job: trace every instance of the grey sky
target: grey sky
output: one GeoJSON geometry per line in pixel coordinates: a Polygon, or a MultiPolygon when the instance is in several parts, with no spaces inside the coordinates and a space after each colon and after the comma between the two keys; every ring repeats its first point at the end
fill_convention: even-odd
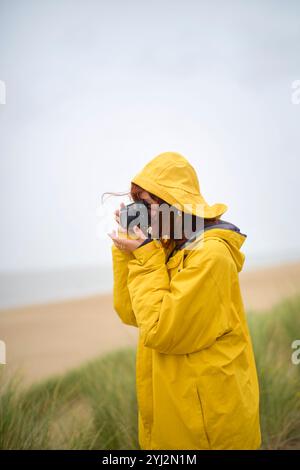
{"type": "Polygon", "coordinates": [[[243,248],[248,260],[300,257],[298,209],[299,205],[299,167],[300,105],[291,104],[292,82],[300,79],[300,1],[258,1],[102,1],[64,0],[22,1],[0,0],[0,79],[5,81],[7,92],[6,105],[0,105],[1,225],[0,264],[3,271],[109,264],[111,239],[97,236],[96,206],[103,191],[123,191],[130,188],[130,179],[156,154],[169,150],[180,152],[196,167],[203,195],[209,203],[224,202],[229,208],[222,218],[236,224],[249,236],[243,248]]]}

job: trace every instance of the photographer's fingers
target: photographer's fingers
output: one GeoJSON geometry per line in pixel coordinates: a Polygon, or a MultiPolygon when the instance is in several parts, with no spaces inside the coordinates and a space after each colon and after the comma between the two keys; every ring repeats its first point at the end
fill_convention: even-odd
{"type": "Polygon", "coordinates": [[[120,220],[119,215],[116,210],[114,213],[114,220],[119,224],[120,224],[120,220]]]}
{"type": "Polygon", "coordinates": [[[127,234],[127,230],[123,227],[122,226],[120,223],[119,218],[115,218],[115,219],[118,224],[118,231],[121,232],[125,233],[126,232],[127,234]]]}
{"type": "Polygon", "coordinates": [[[115,210],[114,213],[114,218],[119,225],[120,223],[120,209],[124,208],[125,206],[125,205],[122,201],[120,204],[120,208],[115,210]]]}
{"type": "Polygon", "coordinates": [[[136,225],[133,228],[134,232],[138,237],[141,240],[145,240],[147,238],[141,229],[136,225]]]}
{"type": "Polygon", "coordinates": [[[115,230],[113,230],[112,233],[108,233],[109,236],[112,240],[115,246],[119,249],[123,251],[127,251],[126,241],[123,239],[118,238],[118,237],[115,230]]]}

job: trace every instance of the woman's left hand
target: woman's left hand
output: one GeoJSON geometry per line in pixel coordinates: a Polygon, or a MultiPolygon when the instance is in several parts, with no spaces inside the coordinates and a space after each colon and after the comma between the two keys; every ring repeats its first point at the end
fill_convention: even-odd
{"type": "Polygon", "coordinates": [[[118,237],[115,230],[111,231],[113,232],[108,234],[113,241],[114,245],[122,251],[130,253],[139,247],[147,237],[145,235],[141,229],[139,227],[135,226],[134,231],[137,237],[136,239],[124,238],[122,238],[118,237]]]}

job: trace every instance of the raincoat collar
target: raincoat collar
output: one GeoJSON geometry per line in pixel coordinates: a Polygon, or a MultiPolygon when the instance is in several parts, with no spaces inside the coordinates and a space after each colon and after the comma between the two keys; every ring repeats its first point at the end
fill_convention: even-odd
{"type": "Polygon", "coordinates": [[[217,239],[225,244],[229,250],[237,268],[238,272],[241,271],[244,263],[245,257],[244,253],[241,252],[240,249],[247,237],[247,235],[240,232],[240,229],[236,225],[224,220],[218,220],[205,226],[204,230],[202,229],[192,235],[193,236],[178,247],[175,246],[167,257],[167,262],[178,257],[183,257],[185,253],[192,249],[197,243],[205,238],[217,239]]]}
{"type": "Polygon", "coordinates": [[[197,232],[189,239],[177,248],[179,249],[183,249],[200,236],[203,232],[207,232],[208,230],[217,229],[215,228],[220,229],[231,230],[238,233],[246,237],[246,235],[241,233],[239,228],[235,225],[229,222],[222,220],[218,220],[211,223],[207,223],[205,227],[197,232]]]}

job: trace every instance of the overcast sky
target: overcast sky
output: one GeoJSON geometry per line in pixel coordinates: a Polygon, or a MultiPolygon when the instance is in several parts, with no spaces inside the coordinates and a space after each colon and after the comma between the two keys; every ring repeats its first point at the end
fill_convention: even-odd
{"type": "Polygon", "coordinates": [[[88,265],[109,264],[111,240],[100,232],[96,208],[102,191],[129,191],[131,178],[152,158],[159,153],[172,150],[182,154],[195,166],[203,194],[209,203],[224,202],[229,208],[222,218],[236,224],[248,237],[243,249],[249,261],[300,258],[299,183],[300,105],[292,104],[292,83],[300,78],[300,1],[204,1],[56,0],[30,1],[0,0],[0,79],[6,84],[6,104],[0,104],[1,235],[0,256],[1,271],[34,270],[88,265]]]}

